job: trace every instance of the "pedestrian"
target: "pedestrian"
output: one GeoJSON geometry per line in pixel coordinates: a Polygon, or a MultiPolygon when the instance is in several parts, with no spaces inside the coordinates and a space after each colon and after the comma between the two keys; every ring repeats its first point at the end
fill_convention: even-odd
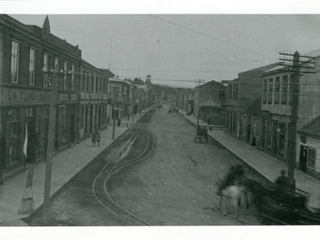
{"type": "Polygon", "coordinates": [[[251,145],[250,150],[254,150],[256,145],[256,137],[253,137],[251,143],[251,145]]]}
{"type": "Polygon", "coordinates": [[[31,164],[33,164],[35,162],[36,158],[36,152],[38,144],[37,141],[37,134],[35,129],[33,127],[28,138],[27,150],[27,154],[26,163],[31,164]]]}
{"type": "Polygon", "coordinates": [[[118,117],[118,121],[117,124],[119,128],[121,124],[121,119],[119,118],[118,117]]]}
{"type": "Polygon", "coordinates": [[[198,125],[196,132],[197,132],[197,136],[200,136],[202,134],[201,127],[198,125]]]}
{"type": "Polygon", "coordinates": [[[94,131],[92,135],[92,141],[94,147],[96,144],[97,139],[96,136],[96,131],[94,131]]]}
{"type": "Polygon", "coordinates": [[[280,175],[275,181],[276,187],[276,189],[279,193],[284,194],[287,192],[289,185],[289,181],[286,175],[286,171],[285,170],[281,170],[280,175]]]}
{"type": "Polygon", "coordinates": [[[210,126],[210,132],[212,132],[212,126],[210,126]]]}
{"type": "Polygon", "coordinates": [[[95,137],[98,144],[99,147],[100,145],[101,137],[99,133],[98,128],[96,128],[95,133],[95,137]]]}

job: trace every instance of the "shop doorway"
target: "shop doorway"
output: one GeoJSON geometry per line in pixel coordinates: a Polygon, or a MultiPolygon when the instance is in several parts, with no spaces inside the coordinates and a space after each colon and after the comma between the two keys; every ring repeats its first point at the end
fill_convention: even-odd
{"type": "Polygon", "coordinates": [[[299,170],[303,171],[304,172],[306,171],[307,163],[307,152],[308,148],[305,146],[301,145],[300,148],[299,166],[299,170]]]}
{"type": "Polygon", "coordinates": [[[74,143],[75,141],[75,125],[76,127],[75,118],[75,114],[73,110],[72,113],[70,115],[70,120],[71,124],[70,131],[70,143],[74,143]]]}

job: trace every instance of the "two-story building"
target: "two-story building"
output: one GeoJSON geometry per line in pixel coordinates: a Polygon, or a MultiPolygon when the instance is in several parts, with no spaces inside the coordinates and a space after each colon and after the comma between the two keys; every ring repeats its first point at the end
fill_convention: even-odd
{"type": "Polygon", "coordinates": [[[261,95],[262,88],[261,81],[262,74],[266,71],[275,67],[281,63],[276,63],[268,65],[244,72],[238,74],[238,78],[231,81],[224,81],[227,84],[226,113],[225,132],[244,141],[250,141],[252,137],[251,133],[246,129],[250,129],[251,125],[251,119],[245,115],[246,109],[258,99],[261,95]]]}
{"type": "Polygon", "coordinates": [[[220,83],[213,80],[195,88],[195,95],[194,114],[201,119],[210,124],[219,125],[224,125],[225,121],[225,115],[224,110],[222,106],[225,104],[226,98],[226,87],[220,83]]]}
{"type": "Polygon", "coordinates": [[[97,68],[91,64],[82,59],[81,62],[81,71],[80,94],[80,106],[79,131],[80,139],[82,140],[90,136],[94,131],[96,126],[99,130],[107,128],[108,121],[108,95],[107,97],[108,89],[108,79],[114,75],[110,71],[106,69],[101,69],[97,68]]]}
{"type": "Polygon", "coordinates": [[[114,112],[110,111],[109,114],[110,119],[116,118],[115,119],[127,117],[129,116],[129,108],[130,104],[129,97],[130,86],[130,82],[117,78],[109,78],[108,87],[108,97],[114,106],[114,112]]]}
{"type": "MultiPolygon", "coordinates": [[[[292,101],[291,86],[291,76],[289,71],[283,67],[278,67],[264,73],[262,80],[263,82],[263,88],[261,106],[262,113],[261,126],[261,132],[259,148],[276,157],[284,161],[288,161],[287,157],[288,145],[288,134],[291,121],[291,105],[292,101]]],[[[316,74],[305,74],[300,77],[299,82],[298,110],[296,144],[296,168],[302,171],[315,175],[320,176],[320,155],[319,148],[320,148],[317,123],[319,122],[320,108],[319,94],[320,88],[318,81],[320,74],[320,51],[319,50],[306,54],[317,56],[315,60],[315,68],[316,74]]]]}
{"type": "Polygon", "coordinates": [[[23,153],[24,140],[32,131],[36,131],[37,139],[36,161],[44,160],[47,153],[48,128],[55,128],[55,137],[54,146],[48,146],[57,150],[77,142],[78,137],[77,120],[79,112],[79,75],[75,74],[80,70],[81,51],[78,46],[74,46],[51,34],[49,20],[47,16],[42,27],[23,24],[7,15],[0,15],[0,82],[1,86],[0,117],[0,162],[3,178],[22,168],[25,163],[25,157],[23,153]],[[53,98],[57,111],[56,116],[49,116],[49,108],[53,98]],[[49,117],[56,117],[57,126],[49,126],[49,117]],[[57,81],[57,95],[53,96],[52,81],[57,81]]]}

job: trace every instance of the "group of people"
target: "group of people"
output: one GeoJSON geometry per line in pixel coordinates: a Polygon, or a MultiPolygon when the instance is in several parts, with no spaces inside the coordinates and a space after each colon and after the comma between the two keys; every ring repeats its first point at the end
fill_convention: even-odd
{"type": "MultiPolygon", "coordinates": [[[[220,195],[222,190],[226,188],[231,185],[241,185],[241,177],[244,176],[245,171],[242,165],[238,165],[234,166],[232,165],[229,169],[229,170],[225,175],[218,190],[217,195],[220,195]]],[[[275,191],[278,193],[283,194],[288,193],[286,192],[290,190],[290,183],[285,170],[281,170],[280,172],[280,176],[278,176],[274,182],[275,184],[275,191]]]]}
{"type": "Polygon", "coordinates": [[[204,125],[202,129],[199,125],[197,128],[197,136],[207,136],[208,133],[206,128],[204,125]]]}

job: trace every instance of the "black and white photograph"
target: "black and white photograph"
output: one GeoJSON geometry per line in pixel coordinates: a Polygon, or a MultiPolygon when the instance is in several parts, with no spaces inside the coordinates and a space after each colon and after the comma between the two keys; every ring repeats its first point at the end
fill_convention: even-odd
{"type": "Polygon", "coordinates": [[[210,1],[163,2],[155,1],[151,4],[140,0],[135,4],[126,0],[113,5],[108,1],[80,1],[73,7],[74,1],[44,1],[38,5],[30,1],[0,2],[0,217],[1,239],[46,239],[57,234],[57,239],[220,239],[308,239],[318,236],[313,232],[320,226],[320,16],[315,1],[310,1],[306,12],[300,9],[305,6],[300,0],[290,9],[288,1],[272,1],[275,5],[263,7],[250,1],[244,6],[234,0],[220,5],[210,1]]]}

